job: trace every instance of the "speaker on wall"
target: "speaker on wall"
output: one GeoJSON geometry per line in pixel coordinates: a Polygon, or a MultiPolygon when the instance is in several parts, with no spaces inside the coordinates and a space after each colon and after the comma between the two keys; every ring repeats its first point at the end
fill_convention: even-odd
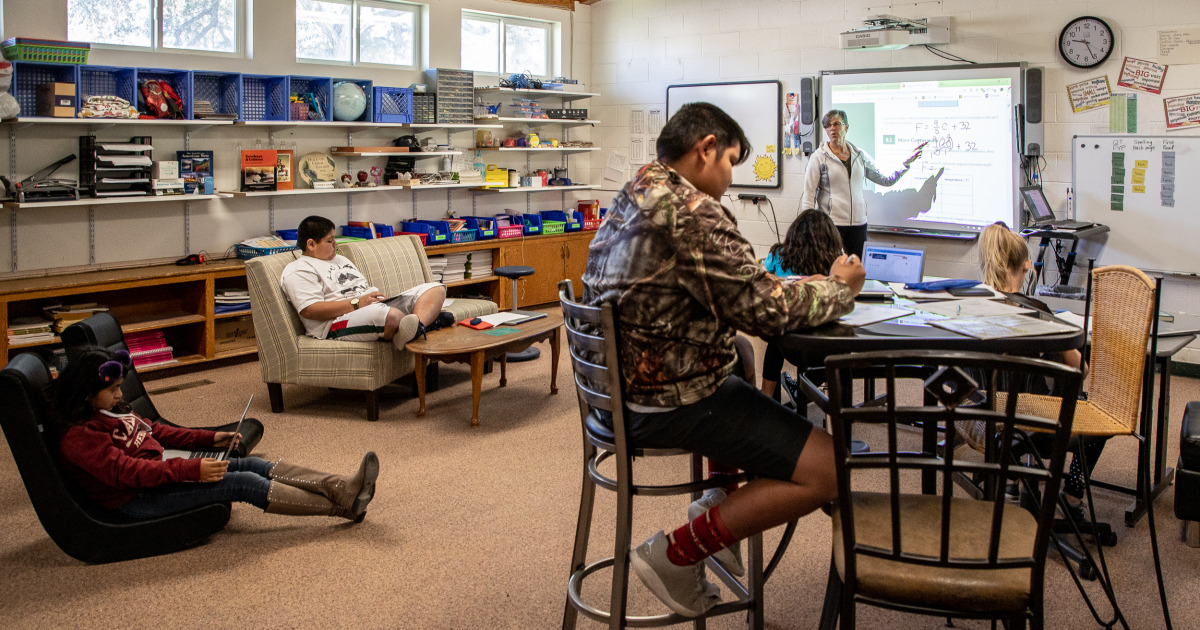
{"type": "Polygon", "coordinates": [[[800,82],[800,90],[798,104],[801,127],[801,146],[804,156],[811,155],[815,143],[816,121],[815,109],[816,95],[816,82],[814,77],[803,77],[800,82]]]}
{"type": "Polygon", "coordinates": [[[1024,75],[1023,114],[1022,124],[1024,129],[1024,142],[1023,151],[1026,156],[1039,156],[1044,154],[1043,78],[1043,68],[1027,68],[1024,75]]]}

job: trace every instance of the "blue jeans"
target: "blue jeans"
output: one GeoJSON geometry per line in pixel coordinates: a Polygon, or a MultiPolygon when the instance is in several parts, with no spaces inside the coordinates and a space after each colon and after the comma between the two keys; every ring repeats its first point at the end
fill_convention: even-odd
{"type": "Polygon", "coordinates": [[[121,515],[140,519],[162,517],[217,503],[245,502],[266,510],[268,492],[271,481],[268,475],[275,464],[257,457],[230,458],[228,470],[219,482],[199,483],[173,483],[143,490],[138,496],[117,510],[121,515]]]}

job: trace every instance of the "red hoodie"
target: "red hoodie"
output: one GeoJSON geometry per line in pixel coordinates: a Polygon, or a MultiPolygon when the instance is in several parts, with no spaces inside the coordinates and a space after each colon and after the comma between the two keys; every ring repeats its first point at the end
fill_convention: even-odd
{"type": "Polygon", "coordinates": [[[148,423],[134,413],[117,415],[100,409],[90,419],[69,429],[59,442],[59,452],[68,475],[91,497],[106,508],[116,509],[134,499],[140,490],[165,484],[200,480],[200,459],[173,458],[163,461],[163,447],[189,449],[213,447],[215,432],[183,428],[157,423],[148,423]]]}

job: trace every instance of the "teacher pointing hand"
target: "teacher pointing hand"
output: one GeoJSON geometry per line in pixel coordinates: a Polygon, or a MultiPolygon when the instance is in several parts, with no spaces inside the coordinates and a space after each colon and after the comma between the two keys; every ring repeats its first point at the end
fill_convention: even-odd
{"type": "Polygon", "coordinates": [[[922,143],[903,164],[903,169],[887,177],[877,170],[870,156],[847,141],[849,122],[846,112],[834,109],[826,113],[821,121],[828,139],[810,156],[805,175],[805,190],[801,205],[803,209],[817,209],[831,216],[842,238],[845,253],[861,257],[866,238],[868,223],[862,190],[863,180],[867,179],[882,186],[891,186],[909,170],[911,164],[919,158],[926,143],[922,143]]]}

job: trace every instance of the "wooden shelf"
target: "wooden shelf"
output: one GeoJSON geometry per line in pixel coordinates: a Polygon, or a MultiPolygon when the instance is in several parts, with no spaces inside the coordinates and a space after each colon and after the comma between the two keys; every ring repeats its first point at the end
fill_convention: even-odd
{"type": "Polygon", "coordinates": [[[28,348],[34,348],[42,346],[54,345],[61,342],[60,336],[56,335],[51,340],[44,340],[28,343],[15,343],[9,342],[8,346],[10,350],[20,350],[28,348]]]}
{"type": "Polygon", "coordinates": [[[244,346],[244,347],[228,350],[215,352],[214,359],[222,359],[249,355],[257,353],[257,346],[244,346]]]}
{"type": "MultiPolygon", "coordinates": [[[[165,363],[141,367],[137,367],[138,373],[143,373],[172,368],[184,365],[195,364],[203,362],[207,360],[204,356],[192,354],[188,355],[176,356],[174,361],[165,363]]],[[[251,349],[256,351],[256,347],[251,349]]]]}
{"type": "Polygon", "coordinates": [[[582,185],[560,186],[522,187],[487,188],[483,187],[475,189],[479,192],[504,193],[526,193],[549,192],[559,192],[573,190],[588,190],[596,188],[594,185],[582,185]]]}
{"type": "Polygon", "coordinates": [[[227,192],[213,195],[198,195],[194,194],[154,196],[150,195],[97,198],[86,198],[75,200],[54,201],[46,202],[4,202],[3,207],[7,209],[23,209],[52,207],[116,205],[147,203],[166,203],[204,201],[228,197],[227,192]]]}
{"type": "Polygon", "coordinates": [[[503,123],[520,123],[536,125],[559,124],[557,125],[573,126],[592,125],[601,124],[600,120],[560,119],[548,119],[513,117],[500,117],[498,118],[478,119],[478,123],[487,120],[492,120],[503,123]]]}
{"type": "Polygon", "coordinates": [[[488,87],[484,88],[475,88],[475,94],[509,94],[543,96],[557,97],[566,100],[572,100],[588,98],[600,96],[600,94],[587,92],[571,91],[520,89],[516,89],[496,87],[488,87]]]}
{"type": "Polygon", "coordinates": [[[222,313],[214,313],[214,319],[227,319],[250,315],[252,314],[252,310],[250,309],[239,311],[234,311],[222,313]]]}
{"type": "Polygon", "coordinates": [[[446,287],[454,287],[471,285],[497,281],[502,277],[494,275],[477,278],[465,279],[460,281],[456,281],[444,283],[446,287]]]}
{"type": "Polygon", "coordinates": [[[154,314],[143,319],[139,319],[126,316],[122,320],[121,328],[124,333],[136,332],[159,329],[196,323],[202,323],[206,321],[205,316],[200,314],[176,313],[178,314],[154,314]]]}

